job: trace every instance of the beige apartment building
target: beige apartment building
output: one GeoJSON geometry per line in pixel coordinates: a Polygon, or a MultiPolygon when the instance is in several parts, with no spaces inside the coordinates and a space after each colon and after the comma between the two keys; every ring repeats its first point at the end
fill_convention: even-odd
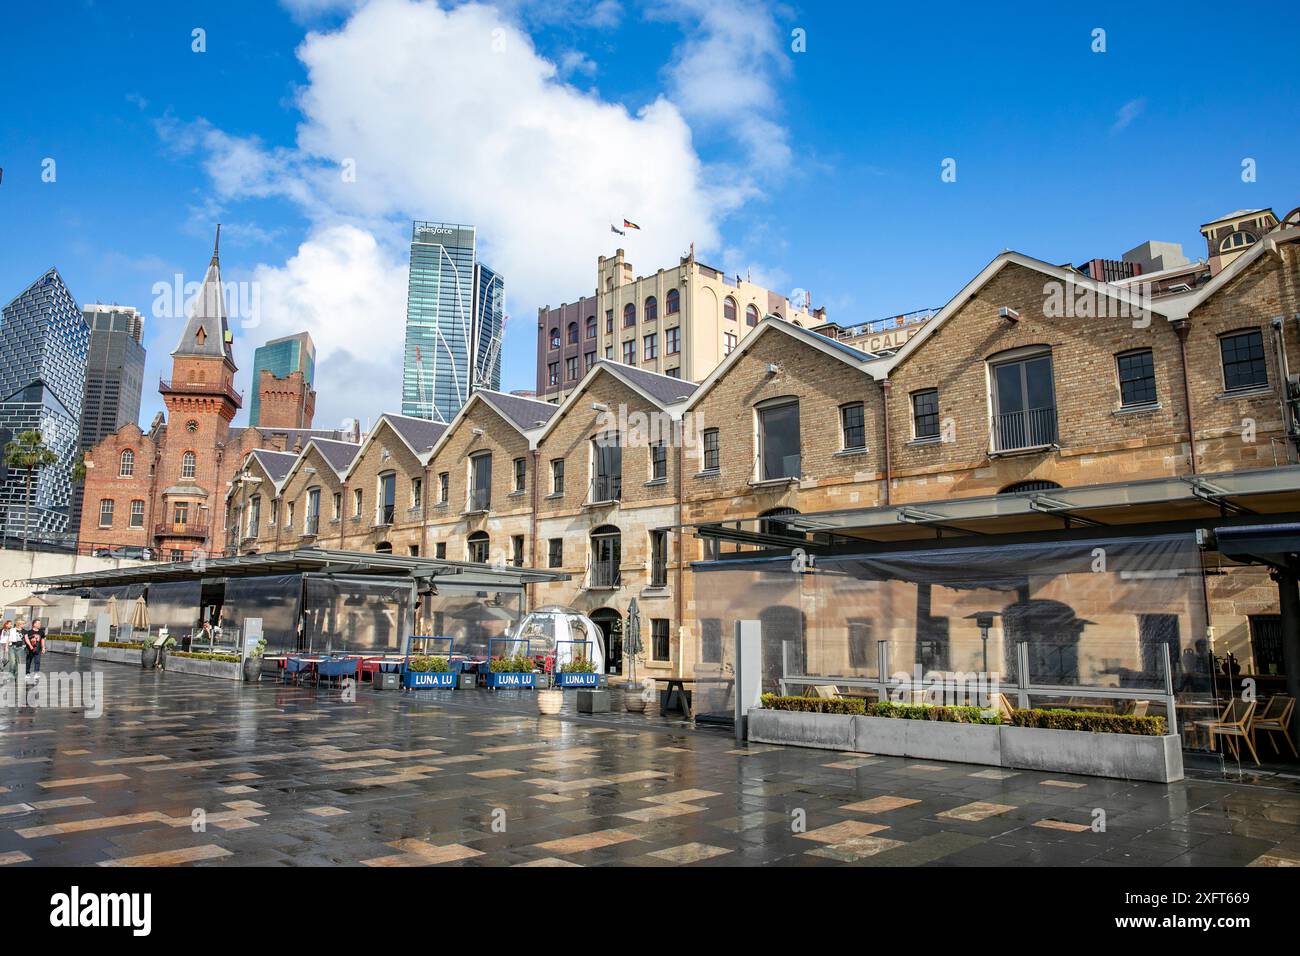
{"type": "Polygon", "coordinates": [[[554,403],[565,399],[598,360],[611,361],[688,381],[701,381],[768,314],[807,328],[825,322],[825,309],[809,310],[808,304],[796,302],[738,276],[731,276],[696,260],[692,251],[675,266],[644,276],[636,275],[622,248],[612,257],[599,257],[595,293],[557,308],[543,307],[538,310],[537,397],[554,403]]]}

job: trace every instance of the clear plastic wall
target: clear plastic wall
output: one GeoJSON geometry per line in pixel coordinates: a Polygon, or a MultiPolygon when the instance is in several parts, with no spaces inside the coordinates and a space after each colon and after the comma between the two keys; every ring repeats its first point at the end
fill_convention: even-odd
{"type": "Polygon", "coordinates": [[[789,558],[721,561],[696,565],[696,606],[700,627],[695,674],[719,680],[697,684],[698,711],[729,711],[735,621],[756,619],[762,623],[764,692],[776,692],[784,672],[820,678],[878,678],[878,642],[885,641],[889,673],[953,675],[958,672],[996,674],[1004,692],[1018,682],[1017,642],[1027,642],[1030,684],[1085,688],[1149,689],[1163,694],[1163,658],[1167,646],[1175,691],[1214,694],[1206,672],[1206,623],[1199,551],[1191,534],[1153,537],[917,550],[851,557],[818,557],[813,569],[796,573],[789,558]]]}
{"type": "Polygon", "coordinates": [[[201,583],[197,580],[191,581],[150,583],[147,588],[146,597],[149,619],[149,630],[155,636],[162,627],[168,628],[169,634],[178,644],[195,630],[201,611],[201,583]]]}
{"type": "MultiPolygon", "coordinates": [[[[522,616],[523,604],[523,589],[491,590],[437,582],[437,594],[422,593],[417,634],[453,638],[455,652],[485,658],[489,653],[489,641],[516,633],[522,616]]],[[[496,654],[522,652],[524,646],[498,644],[492,648],[496,654]]],[[[445,643],[438,643],[437,648],[445,651],[445,643]]]]}
{"type": "Polygon", "coordinates": [[[322,577],[304,575],[305,606],[303,634],[295,639],[293,629],[277,639],[282,642],[277,646],[268,637],[268,651],[309,651],[315,653],[397,654],[402,652],[405,622],[411,610],[411,586],[409,581],[352,577],[322,577]]]}
{"type": "Polygon", "coordinates": [[[301,612],[302,574],[230,578],[225,583],[221,615],[224,641],[238,645],[243,633],[243,623],[248,618],[260,618],[268,651],[293,649],[297,625],[301,612]]]}

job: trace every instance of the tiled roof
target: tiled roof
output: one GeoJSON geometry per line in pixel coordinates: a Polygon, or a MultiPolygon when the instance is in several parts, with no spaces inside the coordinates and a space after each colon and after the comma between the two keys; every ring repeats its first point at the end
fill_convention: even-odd
{"type": "Polygon", "coordinates": [[[546,402],[488,390],[481,390],[477,393],[499,412],[522,430],[532,429],[549,420],[556,411],[558,406],[546,402]]]}
{"type": "Polygon", "coordinates": [[[312,443],[335,471],[341,473],[345,472],[356,456],[360,448],[359,444],[328,439],[314,438],[312,443]]]}
{"type": "Polygon", "coordinates": [[[270,478],[278,483],[287,475],[297,458],[296,454],[262,449],[258,449],[253,452],[270,478]]]}
{"type": "Polygon", "coordinates": [[[421,454],[431,448],[446,430],[447,425],[425,419],[385,413],[383,417],[390,425],[417,454],[421,454]]]}

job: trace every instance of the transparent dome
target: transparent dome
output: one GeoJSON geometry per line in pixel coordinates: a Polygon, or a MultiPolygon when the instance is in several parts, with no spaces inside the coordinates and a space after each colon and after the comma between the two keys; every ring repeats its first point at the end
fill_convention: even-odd
{"type": "Polygon", "coordinates": [[[605,653],[600,630],[590,618],[573,608],[558,606],[547,606],[532,611],[524,618],[514,636],[529,640],[529,654],[555,656],[558,668],[577,656],[585,655],[594,663],[597,674],[605,671],[605,653]]]}

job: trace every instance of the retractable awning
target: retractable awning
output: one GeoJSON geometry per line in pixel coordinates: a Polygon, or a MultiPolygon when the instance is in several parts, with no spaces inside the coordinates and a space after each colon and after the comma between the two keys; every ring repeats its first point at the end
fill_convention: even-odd
{"type": "Polygon", "coordinates": [[[499,566],[397,555],[312,548],[262,554],[115,568],[34,579],[32,584],[55,588],[78,587],[100,587],[173,581],[262,576],[300,573],[428,579],[454,576],[457,584],[490,588],[519,587],[527,584],[568,580],[569,574],[510,566],[499,566]]]}
{"type": "Polygon", "coordinates": [[[1296,572],[1300,570],[1300,523],[1280,523],[1227,528],[1220,528],[1216,533],[1218,551],[1226,557],[1245,562],[1260,563],[1296,572]]]}
{"type": "Polygon", "coordinates": [[[869,508],[802,514],[787,514],[690,525],[698,536],[763,547],[829,549],[862,542],[885,543],[933,540],[988,534],[1002,535],[1060,531],[1077,527],[1100,528],[1223,519],[1238,516],[1300,516],[1300,465],[1265,469],[1153,479],[900,504],[869,508]]]}

